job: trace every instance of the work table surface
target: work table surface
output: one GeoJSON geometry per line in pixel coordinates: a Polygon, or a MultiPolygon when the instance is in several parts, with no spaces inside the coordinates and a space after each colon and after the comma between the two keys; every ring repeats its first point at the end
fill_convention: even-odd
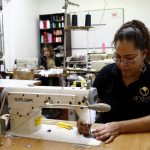
{"type": "Polygon", "coordinates": [[[22,80],[8,79],[0,79],[0,90],[2,88],[9,87],[13,87],[28,86],[34,85],[38,85],[42,82],[39,80],[22,80]]]}
{"type": "MultiPolygon", "coordinates": [[[[61,142],[57,142],[46,140],[35,139],[19,137],[2,136],[2,146],[0,146],[0,150],[25,150],[29,149],[34,150],[78,150],[82,149],[95,150],[150,150],[150,133],[138,133],[136,134],[126,134],[118,136],[112,143],[108,144],[101,143],[100,146],[97,147],[91,146],[82,147],[76,144],[65,143],[61,142]]],[[[48,124],[55,124],[59,121],[55,120],[43,120],[43,123],[48,124]]],[[[98,124],[94,124],[93,127],[94,128],[100,125],[98,124]]],[[[70,123],[74,125],[75,125],[75,122],[68,122],[70,123]]]]}

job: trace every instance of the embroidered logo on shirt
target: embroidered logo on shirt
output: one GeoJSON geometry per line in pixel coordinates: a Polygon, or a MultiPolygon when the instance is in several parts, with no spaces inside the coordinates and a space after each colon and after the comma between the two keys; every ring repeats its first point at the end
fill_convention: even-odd
{"type": "Polygon", "coordinates": [[[139,93],[143,96],[147,96],[149,93],[149,89],[147,87],[143,87],[139,89],[139,93]]]}

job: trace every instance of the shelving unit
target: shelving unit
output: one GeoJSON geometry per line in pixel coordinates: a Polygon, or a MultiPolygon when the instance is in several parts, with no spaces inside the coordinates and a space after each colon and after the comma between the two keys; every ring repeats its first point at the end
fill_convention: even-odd
{"type": "Polygon", "coordinates": [[[0,11],[0,59],[3,57],[4,53],[4,37],[3,24],[3,17],[1,9],[0,11]]]}
{"type": "MultiPolygon", "coordinates": [[[[52,46],[55,50],[55,54],[58,53],[57,48],[59,46],[63,48],[64,48],[64,32],[65,18],[65,14],[63,13],[58,13],[56,14],[49,14],[41,15],[39,16],[40,24],[40,44],[41,54],[42,52],[42,48],[44,44],[51,44],[52,46]]],[[[66,52],[66,56],[71,56],[71,31],[67,31],[67,37],[66,52]]],[[[67,16],[67,24],[70,25],[70,17],[68,13],[67,16]]]]}
{"type": "Polygon", "coordinates": [[[68,30],[87,30],[87,31],[92,28],[93,28],[95,27],[87,26],[66,26],[65,29],[68,30]]]}

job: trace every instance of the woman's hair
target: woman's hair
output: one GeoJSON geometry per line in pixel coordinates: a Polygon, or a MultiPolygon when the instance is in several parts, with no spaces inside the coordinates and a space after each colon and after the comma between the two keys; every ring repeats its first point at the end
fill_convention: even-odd
{"type": "Polygon", "coordinates": [[[141,50],[141,51],[145,49],[149,50],[148,51],[148,53],[145,60],[146,62],[150,62],[150,34],[149,30],[145,25],[144,23],[138,20],[134,20],[130,21],[122,25],[118,31],[116,33],[114,37],[113,43],[115,47],[117,42],[117,41],[121,41],[125,40],[134,42],[135,48],[137,48],[141,50]]]}
{"type": "Polygon", "coordinates": [[[50,58],[54,58],[54,56],[53,47],[51,45],[47,44],[45,44],[42,49],[44,52],[44,48],[47,48],[50,53],[50,58]]]}

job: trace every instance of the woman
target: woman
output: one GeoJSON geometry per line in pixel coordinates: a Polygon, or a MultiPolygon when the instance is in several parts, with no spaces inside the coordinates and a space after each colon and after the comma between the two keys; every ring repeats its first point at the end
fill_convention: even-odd
{"type": "MultiPolygon", "coordinates": [[[[55,59],[52,46],[48,45],[44,45],[43,50],[43,56],[41,58],[41,64],[40,69],[44,69],[46,70],[54,68],[56,68],[55,63],[55,59]]],[[[42,82],[41,86],[42,85],[49,86],[58,86],[60,85],[59,80],[59,78],[57,77],[40,77],[40,79],[42,82]]]]}
{"type": "Polygon", "coordinates": [[[41,59],[41,64],[40,69],[48,69],[55,68],[55,62],[53,50],[52,46],[48,45],[44,45],[43,50],[43,55],[41,59]]]}
{"type": "MultiPolygon", "coordinates": [[[[150,67],[149,63],[150,59],[150,36],[148,28],[140,21],[134,20],[124,24],[117,32],[114,37],[114,41],[113,41],[115,49],[113,59],[116,63],[105,66],[99,73],[94,81],[93,86],[97,88],[99,101],[111,105],[111,111],[107,113],[101,113],[96,122],[105,123],[92,132],[94,137],[98,140],[104,141],[106,143],[110,143],[120,134],[139,132],[150,132],[150,67]]],[[[84,131],[84,127],[77,125],[81,133],[81,127],[84,131]]]]}

